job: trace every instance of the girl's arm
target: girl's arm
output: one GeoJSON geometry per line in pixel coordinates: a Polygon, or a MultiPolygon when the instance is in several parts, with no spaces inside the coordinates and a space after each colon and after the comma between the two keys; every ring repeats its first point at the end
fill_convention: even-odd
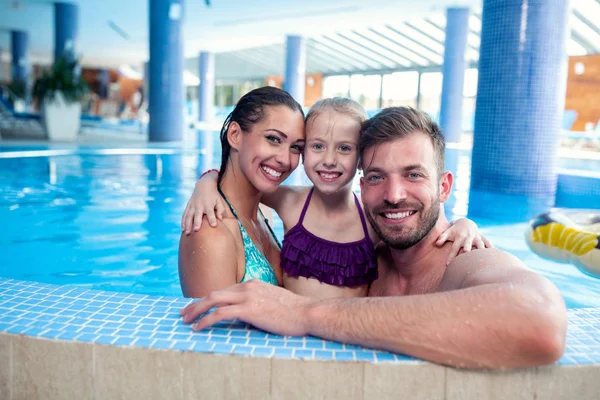
{"type": "Polygon", "coordinates": [[[447,265],[459,254],[470,251],[473,249],[494,248],[489,240],[479,231],[477,224],[471,220],[466,218],[461,218],[451,223],[450,227],[441,234],[436,242],[436,246],[442,246],[445,242],[449,241],[453,242],[453,244],[446,263],[447,265]]]}
{"type": "MultiPolygon", "coordinates": [[[[209,224],[213,227],[217,226],[217,220],[222,220],[226,205],[217,189],[218,172],[212,171],[205,174],[196,182],[194,191],[186,206],[182,219],[182,231],[187,235],[191,234],[192,230],[198,232],[202,226],[203,216],[205,214],[209,224]]],[[[305,190],[304,187],[281,185],[272,193],[264,194],[261,199],[261,203],[275,210],[284,220],[286,211],[290,210],[290,206],[300,199],[305,190]]]]}

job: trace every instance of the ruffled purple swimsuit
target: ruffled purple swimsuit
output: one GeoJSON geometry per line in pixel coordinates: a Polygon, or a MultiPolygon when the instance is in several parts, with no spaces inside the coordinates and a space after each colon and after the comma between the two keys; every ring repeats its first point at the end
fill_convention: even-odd
{"type": "Polygon", "coordinates": [[[285,234],[281,254],[281,268],[290,276],[299,276],[316,279],[322,283],[346,287],[358,286],[371,283],[378,278],[377,259],[374,244],[370,239],[364,215],[360,204],[355,194],[355,201],[361,220],[365,236],[362,240],[348,243],[339,243],[326,240],[318,237],[306,230],[302,224],[314,189],[311,189],[305,203],[298,223],[285,234]]]}

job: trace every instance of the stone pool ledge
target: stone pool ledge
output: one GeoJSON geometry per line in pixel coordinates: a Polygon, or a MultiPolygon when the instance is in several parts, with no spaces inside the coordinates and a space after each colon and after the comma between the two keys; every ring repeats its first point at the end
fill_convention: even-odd
{"type": "Polygon", "coordinates": [[[0,399],[195,399],[310,399],[314,398],[375,399],[597,399],[600,392],[600,309],[570,309],[567,348],[563,358],[553,366],[498,372],[460,370],[441,366],[399,355],[331,342],[311,337],[283,337],[256,330],[240,322],[225,323],[198,333],[181,323],[178,310],[189,301],[182,299],[90,290],[0,278],[0,399]]]}

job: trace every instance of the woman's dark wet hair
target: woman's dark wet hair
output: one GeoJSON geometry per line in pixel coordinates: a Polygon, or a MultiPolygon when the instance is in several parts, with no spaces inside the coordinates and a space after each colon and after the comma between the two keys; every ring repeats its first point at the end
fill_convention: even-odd
{"type": "Polygon", "coordinates": [[[275,87],[265,86],[251,91],[240,98],[233,111],[229,114],[224,123],[220,133],[220,138],[222,149],[222,155],[218,178],[218,184],[222,179],[230,156],[231,148],[227,136],[228,129],[231,122],[237,122],[243,132],[249,132],[253,125],[261,121],[265,115],[265,107],[272,106],[285,106],[294,111],[299,111],[304,119],[304,113],[301,106],[290,94],[285,91],[275,87]]]}

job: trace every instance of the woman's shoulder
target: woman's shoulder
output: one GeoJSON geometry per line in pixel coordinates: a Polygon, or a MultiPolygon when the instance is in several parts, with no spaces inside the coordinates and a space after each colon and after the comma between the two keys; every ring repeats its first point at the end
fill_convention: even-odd
{"type": "Polygon", "coordinates": [[[236,242],[234,234],[234,229],[240,230],[235,218],[226,216],[221,220],[217,224],[215,227],[210,226],[205,215],[199,231],[193,232],[189,235],[182,235],[182,245],[201,246],[206,251],[228,251],[235,250],[236,242]]]}

